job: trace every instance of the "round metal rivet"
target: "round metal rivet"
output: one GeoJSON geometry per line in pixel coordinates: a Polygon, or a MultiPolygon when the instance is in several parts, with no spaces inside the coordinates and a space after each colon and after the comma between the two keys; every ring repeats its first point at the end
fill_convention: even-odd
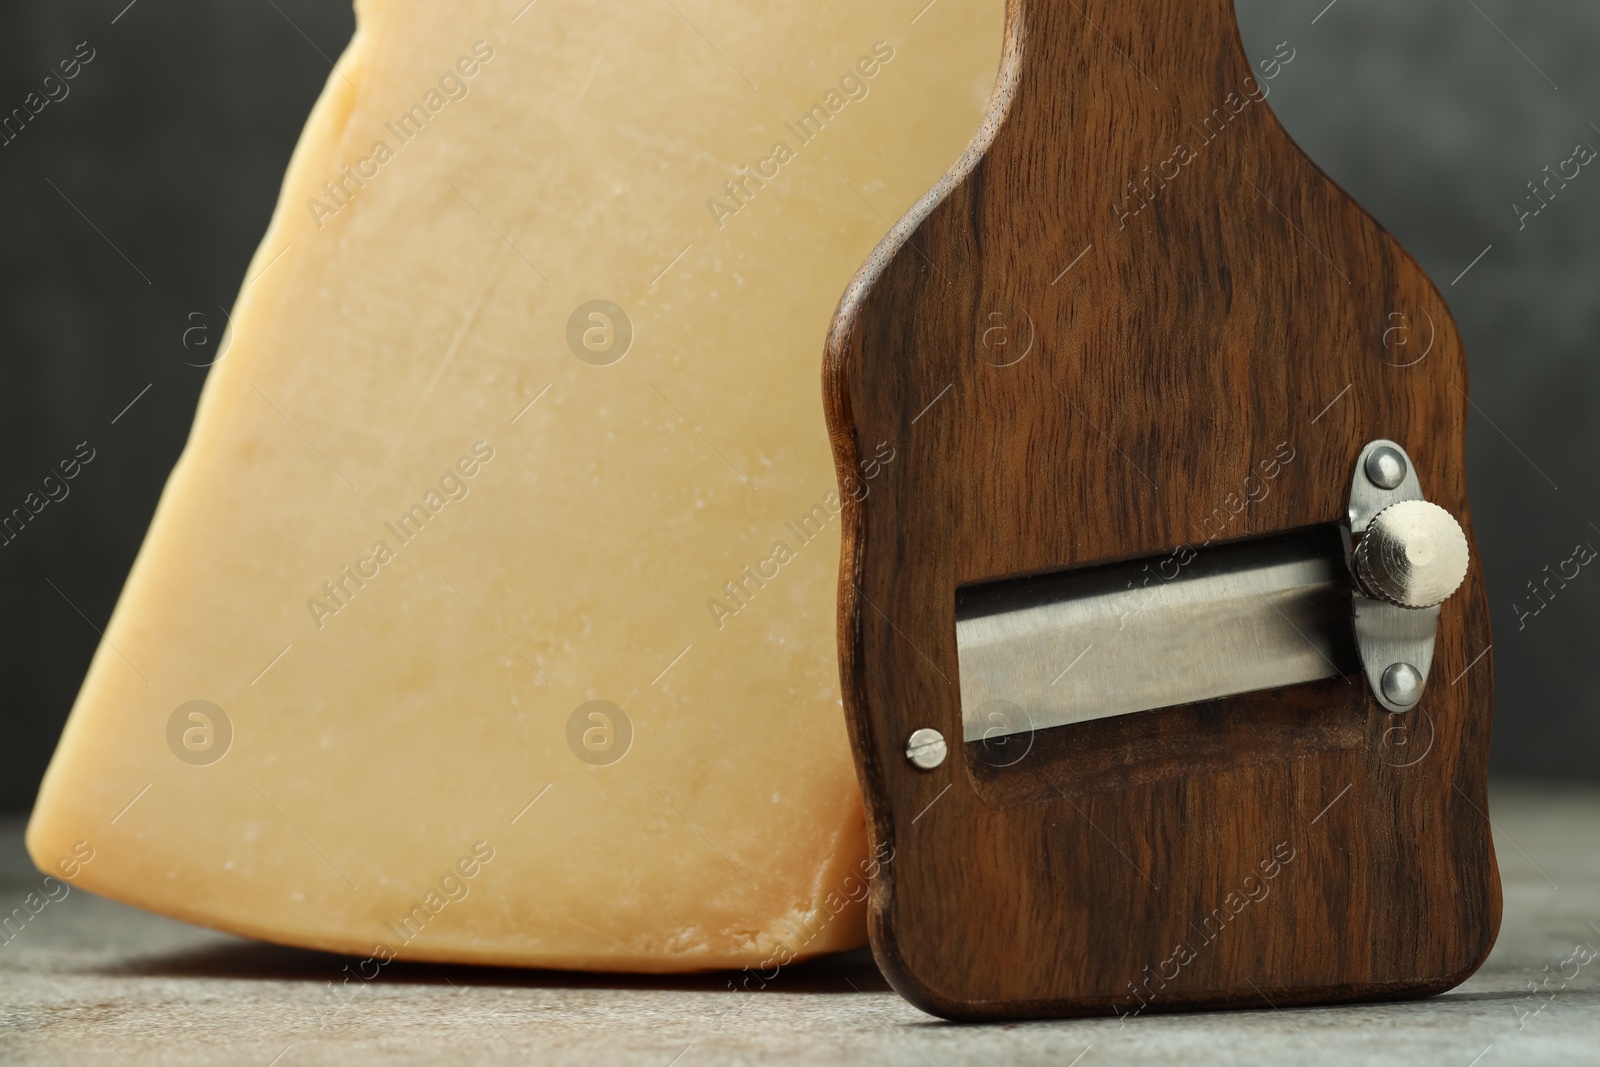
{"type": "Polygon", "coordinates": [[[1395,490],[1404,480],[1409,470],[1404,456],[1395,448],[1385,445],[1374,449],[1367,457],[1364,468],[1367,479],[1380,488],[1387,490],[1395,490]]]}
{"type": "Polygon", "coordinates": [[[1423,685],[1423,678],[1417,668],[1408,663],[1401,662],[1390,665],[1383,674],[1381,684],[1384,697],[1393,704],[1399,707],[1408,707],[1416,703],[1420,696],[1423,685]]]}
{"type": "Polygon", "coordinates": [[[909,761],[920,769],[928,770],[938,767],[945,761],[947,754],[947,747],[945,739],[939,731],[929,728],[921,728],[911,734],[907,744],[906,755],[909,761]]]}

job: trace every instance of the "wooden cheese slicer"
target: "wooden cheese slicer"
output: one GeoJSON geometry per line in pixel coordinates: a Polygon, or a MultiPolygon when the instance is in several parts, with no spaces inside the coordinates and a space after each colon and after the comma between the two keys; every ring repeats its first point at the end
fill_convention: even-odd
{"type": "Polygon", "coordinates": [[[887,856],[869,896],[870,940],[888,980],[917,1006],[954,1020],[1091,1015],[1419,997],[1452,988],[1480,966],[1497,932],[1502,903],[1485,802],[1492,680],[1487,599],[1471,540],[1463,465],[1467,378],[1460,340],[1443,299],[1410,256],[1297,149],[1265,104],[1275,80],[1294,77],[1292,42],[1254,69],[1243,53],[1230,0],[1011,0],[998,85],[984,126],[961,162],[889,234],[844,295],[827,345],[823,389],[844,506],[838,625],[843,696],[876,855],[887,856]],[[885,443],[901,456],[891,471],[864,482],[861,467],[885,443]]]}

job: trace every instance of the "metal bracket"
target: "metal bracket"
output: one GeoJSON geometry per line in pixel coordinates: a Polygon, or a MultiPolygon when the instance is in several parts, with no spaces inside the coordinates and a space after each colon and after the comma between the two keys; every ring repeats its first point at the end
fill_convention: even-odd
{"type": "Polygon", "coordinates": [[[1345,541],[1347,564],[1351,565],[1354,637],[1368,682],[1378,701],[1390,712],[1405,713],[1418,704],[1429,673],[1440,611],[1439,605],[1421,609],[1403,607],[1366,595],[1356,579],[1350,550],[1378,511],[1399,501],[1425,499],[1411,459],[1397,442],[1380,439],[1367,444],[1356,461],[1349,499],[1349,523],[1345,541]],[[1391,449],[1404,462],[1404,476],[1390,489],[1378,483],[1368,474],[1368,461],[1378,449],[1391,449]],[[1400,669],[1408,665],[1416,670],[1415,679],[1400,669]],[[1392,696],[1411,697],[1399,703],[1392,696]]]}

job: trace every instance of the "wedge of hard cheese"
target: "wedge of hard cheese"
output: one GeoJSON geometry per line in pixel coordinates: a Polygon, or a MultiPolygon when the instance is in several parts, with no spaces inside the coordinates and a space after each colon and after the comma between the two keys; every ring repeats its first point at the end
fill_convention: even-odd
{"type": "MultiPolygon", "coordinates": [[[[863,943],[864,879],[891,857],[870,857],[839,704],[834,625],[839,500],[820,406],[820,351],[838,295],[889,225],[955,161],[978,124],[1000,55],[1002,0],[921,5],[905,0],[632,2],[371,0],[306,129],[233,314],[233,331],[48,772],[26,840],[43,870],[70,859],[79,887],[185,920],[269,940],[373,957],[658,971],[768,964],[863,943]]],[[[896,443],[882,442],[861,482],[894,470],[896,443]]]]}

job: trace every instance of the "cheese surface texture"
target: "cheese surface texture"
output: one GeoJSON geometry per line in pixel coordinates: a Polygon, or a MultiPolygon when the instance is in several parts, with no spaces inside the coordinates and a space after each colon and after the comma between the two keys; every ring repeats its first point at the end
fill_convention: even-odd
{"type": "MultiPolygon", "coordinates": [[[[840,506],[819,396],[822,343],[840,293],[887,228],[953,164],[978,126],[1000,57],[1001,0],[920,7],[900,0],[625,3],[369,0],[296,148],[272,224],[249,269],[192,431],[72,712],[28,829],[28,848],[41,869],[92,848],[74,884],[169,916],[258,938],[370,957],[654,971],[763,966],[864,943],[864,879],[893,857],[867,857],[861,805],[840,708],[834,626],[840,506]]],[[[868,487],[899,455],[887,440],[860,474],[868,487]]]]}

